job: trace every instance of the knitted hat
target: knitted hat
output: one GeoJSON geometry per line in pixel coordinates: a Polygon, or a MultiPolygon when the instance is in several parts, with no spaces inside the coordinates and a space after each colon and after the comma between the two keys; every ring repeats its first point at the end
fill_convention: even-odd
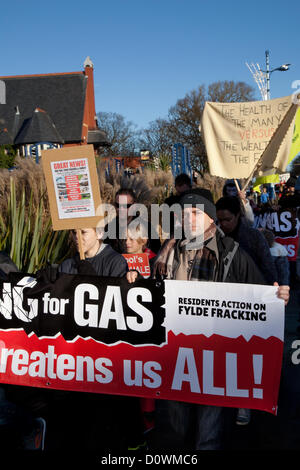
{"type": "Polygon", "coordinates": [[[180,199],[180,205],[184,208],[185,204],[194,207],[198,205],[203,205],[203,210],[211,219],[216,220],[216,210],[212,195],[210,191],[206,189],[200,188],[196,188],[191,191],[184,194],[180,199]]]}

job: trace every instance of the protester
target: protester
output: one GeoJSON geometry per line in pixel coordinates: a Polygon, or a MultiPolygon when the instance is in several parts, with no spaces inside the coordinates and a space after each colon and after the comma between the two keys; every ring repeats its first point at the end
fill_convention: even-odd
{"type": "MultiPolygon", "coordinates": [[[[223,197],[216,202],[217,219],[220,227],[226,235],[231,237],[249,254],[264,277],[265,283],[272,284],[279,281],[277,270],[268,245],[264,237],[259,230],[251,227],[245,223],[241,214],[241,207],[238,198],[234,197],[223,197]]],[[[237,416],[236,423],[240,425],[244,425],[249,423],[251,414],[249,409],[239,408],[237,416]]]]}
{"type": "Polygon", "coordinates": [[[289,209],[296,208],[300,207],[300,176],[299,176],[293,186],[288,186],[288,189],[286,193],[282,195],[279,201],[278,202],[279,207],[283,209],[289,209]]]}
{"type": "MultiPolygon", "coordinates": [[[[113,450],[117,451],[126,450],[129,443],[142,433],[142,422],[140,414],[139,403],[134,397],[120,396],[80,392],[61,392],[48,390],[50,396],[48,410],[46,419],[49,431],[48,441],[50,450],[69,450],[73,448],[79,449],[83,448],[95,451],[113,450]],[[63,421],[63,429],[58,425],[63,421]],[[63,436],[59,433],[63,432],[63,436]]],[[[84,259],[81,260],[78,253],[74,256],[62,262],[58,269],[60,280],[63,274],[78,274],[92,276],[117,277],[125,277],[128,272],[127,262],[121,254],[114,251],[111,246],[103,243],[102,238],[103,233],[102,229],[86,228],[81,230],[84,259]]],[[[78,252],[80,242],[77,235],[77,231],[72,231],[72,237],[78,252]]]]}
{"type": "MultiPolygon", "coordinates": [[[[35,411],[40,411],[37,406],[30,406],[32,401],[36,401],[39,395],[39,390],[32,387],[31,389],[12,385],[2,385],[0,388],[0,448],[7,450],[26,450],[35,451],[43,450],[46,428],[46,424],[43,418],[36,415],[35,411]]],[[[18,268],[5,251],[0,251],[0,281],[9,281],[9,274],[15,272],[19,272],[18,268]]]]}
{"type": "Polygon", "coordinates": [[[0,280],[8,280],[8,276],[10,272],[18,272],[18,268],[5,251],[0,251],[0,280]]]}
{"type": "Polygon", "coordinates": [[[264,186],[262,190],[262,192],[260,196],[260,203],[262,206],[268,203],[269,203],[270,200],[269,195],[267,189],[268,188],[264,186]]]}
{"type": "MultiPolygon", "coordinates": [[[[127,232],[127,237],[125,241],[125,249],[124,253],[133,255],[137,254],[146,253],[150,261],[152,259],[157,255],[148,248],[148,244],[149,240],[147,234],[147,227],[141,223],[140,223],[134,227],[128,227],[127,232]]],[[[151,431],[154,427],[155,403],[155,399],[147,398],[140,398],[140,403],[143,422],[144,428],[144,435],[151,431]]]]}
{"type": "Polygon", "coordinates": [[[267,242],[270,249],[271,254],[274,260],[275,265],[277,272],[279,285],[289,285],[290,281],[290,271],[288,258],[288,254],[286,248],[281,244],[275,241],[275,236],[273,232],[269,230],[265,229],[260,229],[261,233],[265,236],[267,242]]]}
{"type": "Polygon", "coordinates": [[[257,211],[258,207],[258,192],[253,189],[255,188],[251,187],[249,190],[249,192],[247,198],[248,199],[251,206],[253,210],[253,212],[257,211]]]}
{"type": "MultiPolygon", "coordinates": [[[[286,184],[287,190],[283,196],[279,199],[278,204],[280,211],[291,211],[295,217],[299,220],[300,216],[300,176],[296,178],[292,177],[286,184]]],[[[296,255],[296,261],[293,260],[289,260],[290,272],[290,280],[291,284],[298,288],[300,286],[298,285],[300,278],[300,244],[298,244],[298,251],[296,255]]]]}
{"type": "Polygon", "coordinates": [[[277,201],[279,201],[279,199],[283,196],[285,191],[284,186],[284,185],[285,184],[281,183],[278,188],[277,195],[277,201]]]}
{"type": "MultiPolygon", "coordinates": [[[[168,198],[165,199],[164,203],[170,207],[176,207],[179,203],[181,196],[186,192],[192,190],[192,184],[190,176],[185,173],[182,173],[176,176],[174,184],[175,188],[175,194],[171,194],[168,198]]],[[[164,240],[170,238],[174,235],[176,225],[177,227],[181,226],[181,220],[177,218],[176,212],[170,210],[170,227],[168,231],[168,227],[163,227],[164,240]]]]}
{"type": "Polygon", "coordinates": [[[179,202],[181,196],[186,192],[191,190],[192,189],[192,185],[190,176],[185,173],[181,173],[175,177],[174,185],[175,187],[175,194],[173,194],[167,198],[165,199],[164,203],[170,206],[170,207],[174,204],[179,202]]]}
{"type": "MultiPolygon", "coordinates": [[[[137,216],[134,206],[138,201],[134,192],[131,188],[122,188],[116,193],[115,200],[115,206],[117,215],[104,227],[104,237],[105,243],[109,244],[113,249],[119,253],[123,253],[126,234],[127,226],[130,221],[137,216]]],[[[147,225],[149,241],[149,248],[155,253],[160,249],[161,245],[160,239],[156,227],[151,226],[151,220],[144,221],[147,225]]],[[[139,216],[143,219],[143,213],[139,216]]]]}
{"type": "Polygon", "coordinates": [[[240,180],[228,179],[225,183],[224,187],[223,188],[223,197],[227,196],[238,197],[240,200],[242,204],[242,212],[247,222],[251,225],[253,224],[254,220],[254,215],[252,207],[250,203],[249,199],[247,199],[245,191],[237,189],[241,187],[240,180]]]}
{"type": "MultiPolygon", "coordinates": [[[[122,277],[126,275],[127,269],[127,265],[125,260],[120,254],[113,250],[110,245],[103,243],[102,239],[103,233],[102,229],[86,228],[81,230],[82,246],[85,257],[85,260],[80,260],[79,253],[78,253],[73,257],[63,261],[59,267],[58,271],[62,273],[75,274],[92,274],[100,276],[122,277]]],[[[72,231],[72,237],[78,251],[79,251],[79,242],[77,234],[77,231],[72,231]]]]}
{"type": "Polygon", "coordinates": [[[259,230],[252,227],[245,223],[241,210],[239,199],[235,197],[224,197],[219,199],[216,203],[217,219],[220,227],[227,236],[229,236],[239,243],[242,248],[250,255],[263,275],[266,283],[271,284],[278,282],[276,269],[270,251],[269,247],[264,237],[259,230]]]}
{"type": "MultiPolygon", "coordinates": [[[[232,238],[224,236],[216,225],[216,210],[211,193],[206,190],[198,188],[187,193],[181,198],[180,203],[183,209],[183,222],[186,236],[180,240],[173,239],[171,243],[167,243],[167,253],[163,257],[164,269],[157,269],[155,264],[153,275],[157,277],[162,274],[169,279],[193,281],[232,282],[258,284],[266,284],[265,280],[250,256],[240,248],[232,238]],[[201,203],[203,211],[198,208],[201,203]],[[203,224],[198,224],[201,219],[203,224]]],[[[201,405],[172,401],[166,401],[169,410],[170,424],[183,437],[184,445],[188,444],[194,450],[216,450],[224,448],[224,415],[225,411],[223,407],[201,405]]],[[[289,297],[289,287],[281,286],[278,290],[278,295],[287,302],[289,297]]]]}
{"type": "Polygon", "coordinates": [[[147,227],[141,223],[137,223],[139,225],[130,227],[130,223],[127,232],[127,236],[125,240],[125,249],[124,253],[130,254],[134,254],[147,253],[149,260],[155,257],[157,255],[148,247],[149,239],[147,233],[147,227]]]}

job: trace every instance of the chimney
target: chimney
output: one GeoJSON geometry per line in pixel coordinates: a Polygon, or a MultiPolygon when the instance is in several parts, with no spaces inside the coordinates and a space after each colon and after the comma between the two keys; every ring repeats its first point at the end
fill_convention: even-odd
{"type": "Polygon", "coordinates": [[[95,106],[94,83],[93,71],[94,72],[93,64],[89,56],[84,60],[84,73],[86,77],[87,81],[86,96],[86,111],[84,120],[88,127],[88,129],[97,129],[96,112],[95,106]]]}

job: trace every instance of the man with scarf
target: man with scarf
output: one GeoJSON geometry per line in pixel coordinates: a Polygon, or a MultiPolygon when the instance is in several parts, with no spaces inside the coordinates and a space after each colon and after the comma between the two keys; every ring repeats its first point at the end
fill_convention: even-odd
{"type": "MultiPolygon", "coordinates": [[[[164,244],[154,266],[154,278],[163,277],[176,280],[189,280],[259,284],[266,284],[263,276],[250,256],[240,248],[238,243],[231,238],[225,236],[215,223],[216,217],[216,211],[212,196],[209,190],[198,188],[185,194],[180,201],[183,211],[184,238],[180,239],[171,239],[164,244]]],[[[170,424],[182,437],[185,445],[187,444],[195,450],[217,450],[223,448],[225,410],[221,407],[194,404],[172,401],[167,401],[170,424]]],[[[289,298],[289,286],[279,286],[277,295],[287,303],[289,298]]]]}

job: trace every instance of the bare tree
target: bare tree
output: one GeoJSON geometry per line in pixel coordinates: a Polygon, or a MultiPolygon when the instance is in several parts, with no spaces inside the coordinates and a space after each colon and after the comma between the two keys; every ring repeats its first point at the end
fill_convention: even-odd
{"type": "Polygon", "coordinates": [[[111,144],[111,147],[102,149],[102,154],[116,155],[127,154],[125,155],[133,154],[136,147],[136,144],[139,133],[136,126],[133,122],[125,120],[124,116],[114,112],[99,112],[97,115],[99,128],[107,133],[108,140],[111,144]]]}
{"type": "Polygon", "coordinates": [[[208,86],[207,101],[218,102],[235,102],[252,101],[256,98],[254,96],[255,92],[253,87],[249,85],[244,82],[224,81],[219,81],[213,83],[208,86]]]}
{"type": "Polygon", "coordinates": [[[180,143],[186,146],[190,151],[192,167],[203,175],[208,169],[208,164],[206,152],[199,128],[204,107],[206,101],[223,102],[240,102],[254,100],[254,89],[250,86],[243,82],[223,81],[219,81],[209,85],[206,93],[206,86],[202,85],[188,93],[173,106],[169,110],[167,119],[158,119],[150,124],[149,128],[144,130],[143,136],[144,140],[144,146],[148,148],[153,154],[170,152],[173,144],[180,143]]]}

